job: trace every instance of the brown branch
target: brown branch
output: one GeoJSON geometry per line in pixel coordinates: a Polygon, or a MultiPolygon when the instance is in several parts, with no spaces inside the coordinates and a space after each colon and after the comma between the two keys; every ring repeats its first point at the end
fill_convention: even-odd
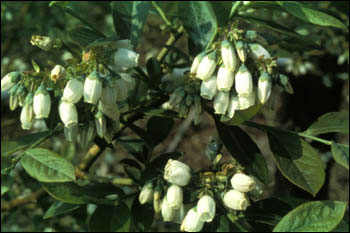
{"type": "Polygon", "coordinates": [[[160,52],[157,57],[157,60],[161,63],[163,62],[165,58],[169,51],[169,48],[173,46],[179,40],[183,34],[184,30],[184,27],[182,26],[180,26],[175,33],[171,33],[170,37],[163,48],[160,52]]]}
{"type": "Polygon", "coordinates": [[[24,205],[31,203],[36,203],[39,198],[43,196],[47,192],[42,188],[37,191],[25,197],[19,197],[8,202],[2,203],[1,206],[1,211],[8,211],[14,208],[19,206],[24,205]]]}

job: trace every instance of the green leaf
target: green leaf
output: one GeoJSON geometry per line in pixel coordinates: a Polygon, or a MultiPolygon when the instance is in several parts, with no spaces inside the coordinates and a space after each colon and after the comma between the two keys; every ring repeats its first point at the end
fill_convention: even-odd
{"type": "Polygon", "coordinates": [[[69,213],[81,207],[81,205],[71,204],[58,201],[57,201],[53,203],[46,212],[43,218],[43,219],[47,219],[62,215],[68,213],[69,213]]]}
{"type": "Polygon", "coordinates": [[[218,22],[218,26],[221,27],[225,26],[227,25],[229,20],[230,10],[235,1],[231,2],[232,1],[210,1],[210,3],[216,16],[218,22]]]}
{"type": "Polygon", "coordinates": [[[153,206],[151,205],[141,205],[139,202],[138,198],[135,198],[132,205],[131,210],[133,221],[139,231],[144,232],[148,232],[153,222],[154,218],[154,213],[153,206]]]}
{"type": "Polygon", "coordinates": [[[174,120],[169,118],[156,117],[152,117],[148,120],[147,125],[147,133],[151,136],[155,146],[156,145],[157,145],[167,138],[172,129],[174,124],[174,120]]]}
{"type": "Polygon", "coordinates": [[[124,137],[119,137],[117,141],[120,145],[121,145],[132,155],[137,159],[142,162],[145,162],[148,152],[147,148],[144,141],[140,139],[139,139],[126,136],[124,137]]]}
{"type": "Polygon", "coordinates": [[[292,15],[306,22],[318,25],[325,26],[330,26],[339,28],[347,30],[347,28],[341,21],[334,17],[318,10],[305,5],[295,1],[277,1],[277,3],[281,6],[288,12],[292,15]]]}
{"type": "Polygon", "coordinates": [[[52,151],[45,149],[38,148],[34,149],[31,149],[27,151],[25,155],[21,158],[21,162],[23,167],[30,176],[37,180],[41,182],[64,182],[75,181],[75,170],[73,166],[69,161],[58,154],[52,151]]]}
{"type": "Polygon", "coordinates": [[[2,196],[10,190],[14,182],[13,176],[9,174],[1,174],[1,196],[2,196]]]}
{"type": "Polygon", "coordinates": [[[325,180],[325,176],[324,165],[317,152],[305,141],[297,135],[288,132],[280,131],[269,126],[268,136],[270,147],[273,153],[275,162],[278,168],[286,178],[294,184],[315,196],[323,185],[325,180]]]}
{"type": "Polygon", "coordinates": [[[90,218],[89,225],[89,231],[94,232],[128,232],[130,228],[130,211],[126,204],[125,205],[122,201],[119,205],[115,206],[110,206],[102,205],[98,206],[90,218]]]}
{"type": "Polygon", "coordinates": [[[283,218],[273,230],[275,232],[328,232],[334,229],[341,221],[344,215],[346,208],[347,204],[343,202],[333,201],[312,201],[304,204],[296,208],[290,212],[285,216],[283,218]]]}
{"type": "Polygon", "coordinates": [[[349,145],[340,144],[333,142],[332,141],[331,149],[334,160],[341,165],[349,169],[349,145]]]}
{"type": "Polygon", "coordinates": [[[71,182],[65,183],[42,183],[45,190],[54,198],[59,201],[72,204],[102,203],[106,202],[109,203],[111,202],[103,199],[102,198],[109,195],[115,194],[119,197],[123,196],[124,194],[122,190],[110,184],[101,183],[97,183],[89,184],[84,186],[80,186],[76,184],[71,182]]]}
{"type": "Polygon", "coordinates": [[[325,133],[340,133],[349,134],[349,112],[329,112],[319,117],[304,133],[308,135],[317,135],[325,133]]]}
{"type": "Polygon", "coordinates": [[[79,27],[70,31],[68,34],[71,41],[80,46],[83,48],[84,48],[94,43],[96,40],[101,39],[101,36],[97,35],[94,31],[88,28],[84,27],[79,27]]]}
{"type": "Polygon", "coordinates": [[[190,38],[193,42],[196,48],[199,52],[207,49],[210,44],[213,40],[217,32],[217,20],[214,12],[209,2],[201,1],[186,1],[179,4],[179,16],[190,38]]]}
{"type": "Polygon", "coordinates": [[[255,143],[249,136],[249,135],[237,126],[227,126],[217,121],[216,120],[216,125],[219,136],[225,146],[230,153],[240,164],[246,168],[248,172],[266,184],[269,183],[269,179],[267,165],[265,160],[260,150],[255,143]]]}
{"type": "Polygon", "coordinates": [[[34,60],[33,58],[32,60],[32,65],[35,71],[38,73],[40,72],[40,67],[34,60]]]}
{"type": "Polygon", "coordinates": [[[224,122],[225,124],[233,126],[238,126],[245,122],[245,121],[249,120],[255,116],[260,110],[262,106],[261,104],[257,104],[245,110],[239,110],[235,112],[234,117],[230,120],[226,122],[224,122]]]}
{"type": "Polygon", "coordinates": [[[15,164],[14,163],[11,159],[11,158],[3,156],[1,156],[1,175],[8,175],[14,167],[15,164]]]}
{"type": "Polygon", "coordinates": [[[18,151],[26,148],[36,143],[40,140],[46,137],[52,133],[48,131],[45,132],[37,133],[24,136],[15,141],[2,141],[1,144],[1,157],[6,157],[18,151]]]}
{"type": "Polygon", "coordinates": [[[117,35],[121,37],[121,39],[130,39],[134,46],[136,47],[139,38],[142,32],[149,12],[150,6],[150,2],[146,1],[112,1],[112,10],[114,22],[115,29],[117,33],[117,35]]]}

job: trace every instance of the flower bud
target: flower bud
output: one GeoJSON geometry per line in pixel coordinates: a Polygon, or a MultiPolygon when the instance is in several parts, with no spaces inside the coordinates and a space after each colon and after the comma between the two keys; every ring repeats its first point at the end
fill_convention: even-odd
{"type": "Polygon", "coordinates": [[[60,65],[57,65],[52,69],[51,74],[51,80],[55,82],[59,79],[63,78],[65,76],[66,72],[64,67],[60,65]]]}
{"type": "Polygon", "coordinates": [[[192,74],[196,74],[200,63],[204,57],[205,56],[205,52],[203,52],[199,54],[195,57],[191,67],[190,72],[192,74]]]}
{"type": "Polygon", "coordinates": [[[17,97],[18,95],[19,106],[22,107],[24,106],[26,97],[27,95],[27,89],[24,85],[20,85],[16,92],[17,97]]]}
{"type": "Polygon", "coordinates": [[[235,88],[237,93],[240,94],[249,94],[252,92],[253,88],[253,82],[251,74],[247,68],[244,64],[242,64],[235,76],[235,88]]]}
{"type": "Polygon", "coordinates": [[[249,203],[244,193],[241,192],[236,190],[230,190],[224,194],[223,201],[226,206],[231,209],[236,210],[245,210],[249,205],[249,203]]]}
{"type": "Polygon", "coordinates": [[[241,94],[238,96],[239,104],[239,110],[243,110],[247,109],[255,104],[255,97],[256,99],[255,91],[253,91],[249,94],[241,94]]]}
{"type": "Polygon", "coordinates": [[[191,170],[189,166],[179,161],[175,160],[169,159],[165,167],[164,178],[164,179],[168,181],[169,183],[174,184],[181,186],[185,186],[189,183],[191,176],[191,170]]]}
{"type": "Polygon", "coordinates": [[[122,68],[133,68],[138,66],[138,64],[139,54],[138,54],[132,50],[123,48],[119,48],[121,49],[118,49],[114,56],[114,60],[117,65],[122,68]]]}
{"type": "Polygon", "coordinates": [[[99,101],[98,109],[100,110],[107,116],[111,119],[115,121],[119,119],[120,115],[120,110],[118,104],[116,103],[109,105],[105,104],[101,101],[99,101]]]}
{"type": "Polygon", "coordinates": [[[227,112],[227,116],[231,119],[232,119],[234,115],[236,110],[240,110],[239,101],[239,97],[235,95],[231,95],[228,108],[227,112]]]}
{"type": "Polygon", "coordinates": [[[210,78],[214,72],[216,67],[216,63],[215,59],[216,57],[216,53],[215,51],[205,56],[200,63],[198,68],[196,77],[197,77],[202,80],[206,80],[210,78]]]}
{"type": "Polygon", "coordinates": [[[214,106],[215,114],[225,114],[228,108],[229,102],[229,96],[230,98],[229,92],[225,92],[219,91],[216,96],[214,100],[214,106]]]}
{"type": "Polygon", "coordinates": [[[45,51],[49,51],[52,47],[53,46],[53,42],[51,38],[50,37],[42,36],[32,36],[31,41],[30,41],[33,46],[36,46],[45,51]]]}
{"type": "Polygon", "coordinates": [[[164,221],[166,222],[169,221],[173,221],[176,216],[176,214],[178,210],[170,207],[166,197],[165,197],[162,202],[161,209],[162,216],[164,221]]]}
{"type": "Polygon", "coordinates": [[[217,87],[219,91],[226,91],[226,92],[230,91],[231,88],[234,82],[234,73],[229,69],[224,66],[221,66],[218,71],[217,80],[217,87]]]}
{"type": "Polygon", "coordinates": [[[78,114],[75,105],[72,103],[67,102],[65,101],[61,101],[59,105],[59,113],[61,121],[64,123],[65,127],[69,128],[70,127],[76,125],[78,122],[78,114]]]}
{"type": "Polygon", "coordinates": [[[12,72],[10,73],[9,73],[2,78],[1,83],[1,91],[7,91],[14,87],[15,85],[19,80],[21,76],[19,72],[12,72]]]}
{"type": "Polygon", "coordinates": [[[201,197],[197,204],[197,212],[202,222],[211,222],[214,218],[215,217],[216,205],[215,201],[212,197],[208,195],[205,195],[201,197]]]}
{"type": "Polygon", "coordinates": [[[238,56],[243,63],[247,60],[247,54],[246,50],[245,45],[242,41],[237,41],[236,46],[238,56]]]}
{"type": "Polygon", "coordinates": [[[188,211],[180,227],[181,231],[192,232],[197,232],[201,231],[202,227],[203,227],[204,223],[205,222],[201,221],[200,217],[197,212],[197,208],[195,207],[188,211]]]}
{"type": "Polygon", "coordinates": [[[183,192],[181,187],[177,185],[172,184],[169,188],[168,188],[166,197],[168,204],[169,207],[174,209],[178,209],[182,206],[183,198],[183,192]]]}
{"type": "Polygon", "coordinates": [[[160,198],[159,200],[153,199],[153,207],[155,214],[159,214],[161,212],[162,206],[162,201],[160,198]]]}
{"type": "Polygon", "coordinates": [[[120,48],[131,50],[133,50],[133,43],[132,45],[131,40],[127,39],[123,39],[125,40],[118,40],[115,45],[117,47],[115,48],[122,49],[120,48]]]}
{"type": "Polygon", "coordinates": [[[95,136],[96,132],[95,129],[95,125],[93,123],[89,122],[87,127],[82,128],[81,132],[80,133],[80,144],[83,149],[87,148],[88,144],[92,141],[95,136]]]}
{"type": "Polygon", "coordinates": [[[33,94],[31,93],[29,93],[26,98],[24,106],[21,112],[20,119],[22,125],[22,129],[26,130],[30,130],[33,124],[34,113],[33,108],[33,94]]]}
{"type": "Polygon", "coordinates": [[[262,45],[255,43],[253,44],[249,44],[250,50],[251,50],[251,54],[254,59],[270,59],[271,57],[269,53],[262,45]]]}
{"type": "Polygon", "coordinates": [[[243,193],[248,192],[254,189],[256,185],[256,184],[255,180],[251,177],[242,173],[236,173],[231,179],[231,184],[234,189],[243,193]]]}
{"type": "Polygon", "coordinates": [[[66,85],[63,94],[62,100],[67,102],[75,104],[79,102],[83,95],[84,87],[84,82],[76,78],[73,79],[71,79],[66,85]]]}
{"type": "Polygon", "coordinates": [[[51,101],[49,93],[46,90],[45,86],[41,85],[36,92],[34,96],[33,105],[34,112],[36,117],[36,119],[41,119],[48,118],[50,112],[51,106],[51,101]]]}
{"type": "Polygon", "coordinates": [[[102,112],[103,111],[98,111],[96,115],[95,116],[95,123],[97,135],[101,138],[105,138],[104,137],[106,133],[106,125],[107,123],[105,118],[102,112]]]}
{"type": "Polygon", "coordinates": [[[206,80],[201,83],[201,94],[200,94],[204,99],[211,100],[213,99],[217,92],[217,78],[216,76],[212,76],[212,77],[206,80]]]}
{"type": "Polygon", "coordinates": [[[235,71],[238,62],[234,49],[232,45],[229,41],[225,40],[221,42],[221,54],[223,63],[225,67],[233,72],[235,71]]]}
{"type": "Polygon", "coordinates": [[[271,93],[272,86],[271,79],[268,73],[266,72],[264,72],[260,77],[258,83],[258,97],[261,103],[264,104],[266,103],[269,98],[269,97],[271,93]]]}
{"type": "Polygon", "coordinates": [[[83,95],[84,95],[84,100],[87,104],[88,103],[96,105],[100,98],[102,93],[102,82],[97,72],[95,71],[94,71],[85,79],[83,95]]]}
{"type": "Polygon", "coordinates": [[[146,203],[152,203],[153,199],[153,186],[152,182],[147,182],[143,187],[140,193],[139,197],[139,201],[141,205],[145,204],[146,203]]]}

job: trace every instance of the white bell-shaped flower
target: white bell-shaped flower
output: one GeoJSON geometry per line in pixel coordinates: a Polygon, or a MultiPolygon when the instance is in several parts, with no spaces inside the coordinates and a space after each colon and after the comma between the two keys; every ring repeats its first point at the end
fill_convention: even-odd
{"type": "Polygon", "coordinates": [[[238,61],[236,56],[235,51],[232,45],[229,41],[225,40],[221,42],[221,54],[223,63],[227,69],[231,70],[233,72],[235,71],[238,61]]]}
{"type": "Polygon", "coordinates": [[[200,63],[204,57],[205,56],[205,52],[203,52],[199,54],[195,57],[191,67],[190,72],[192,74],[196,74],[200,63]]]}
{"type": "Polygon", "coordinates": [[[65,76],[66,72],[65,68],[64,67],[60,65],[57,65],[52,69],[51,74],[51,80],[53,80],[55,82],[59,79],[63,78],[65,76]]]}
{"type": "Polygon", "coordinates": [[[139,201],[141,205],[145,204],[146,203],[152,203],[153,199],[153,186],[152,182],[147,182],[143,187],[139,195],[139,201]]]}
{"type": "Polygon", "coordinates": [[[96,105],[100,98],[102,93],[102,82],[97,72],[95,71],[94,71],[85,79],[83,95],[84,95],[84,100],[87,104],[88,103],[96,105]]]}
{"type": "Polygon", "coordinates": [[[271,57],[268,51],[261,45],[257,43],[252,43],[254,44],[249,44],[250,50],[251,50],[251,54],[254,59],[270,59],[271,57]]]}
{"type": "Polygon", "coordinates": [[[122,68],[133,68],[138,66],[139,54],[138,54],[132,50],[123,48],[119,48],[121,49],[118,49],[114,56],[114,60],[117,65],[122,68]]]}
{"type": "Polygon", "coordinates": [[[200,218],[200,217],[197,212],[197,207],[194,207],[188,211],[180,227],[181,231],[192,232],[200,232],[203,227],[204,223],[200,218]]]}
{"type": "Polygon", "coordinates": [[[231,119],[233,118],[236,110],[240,110],[239,101],[239,97],[235,95],[231,95],[228,108],[227,112],[227,116],[231,119]]]}
{"type": "Polygon", "coordinates": [[[238,56],[243,63],[247,60],[247,54],[244,42],[240,41],[237,41],[236,46],[236,48],[238,56]]]}
{"type": "Polygon", "coordinates": [[[35,36],[33,35],[30,42],[34,46],[36,46],[45,51],[49,51],[52,47],[53,45],[53,41],[50,37],[42,36],[35,36]]]}
{"type": "Polygon", "coordinates": [[[189,182],[191,178],[191,170],[189,166],[179,161],[175,160],[169,159],[165,167],[164,178],[164,179],[168,181],[169,183],[174,184],[181,186],[186,186],[189,182]]]}
{"type": "Polygon", "coordinates": [[[177,185],[173,184],[168,188],[166,197],[168,204],[169,207],[174,209],[178,209],[182,206],[183,200],[183,191],[181,187],[177,185]]]}
{"type": "Polygon", "coordinates": [[[215,114],[225,114],[228,108],[229,103],[230,93],[229,92],[225,92],[219,91],[216,95],[214,101],[214,106],[215,114]]]}
{"type": "Polygon", "coordinates": [[[238,96],[239,102],[239,110],[244,110],[249,108],[255,104],[256,95],[254,90],[249,94],[241,94],[238,96]]]}
{"type": "Polygon", "coordinates": [[[20,73],[18,72],[11,72],[4,76],[1,81],[1,91],[7,91],[11,89],[11,88],[15,86],[15,84],[19,81],[20,77],[20,73]]]}
{"type": "Polygon", "coordinates": [[[259,101],[263,104],[265,104],[269,98],[271,93],[272,87],[271,78],[267,72],[265,72],[259,77],[258,86],[258,95],[259,101]]]}
{"type": "Polygon", "coordinates": [[[175,216],[173,221],[178,224],[181,224],[184,218],[186,213],[185,210],[184,205],[182,205],[177,211],[176,216],[175,216]]]}
{"type": "Polygon", "coordinates": [[[248,192],[254,189],[256,185],[256,184],[255,180],[251,177],[242,173],[236,173],[231,179],[231,184],[234,189],[243,193],[248,192]]]}
{"type": "Polygon", "coordinates": [[[59,113],[61,120],[67,128],[71,127],[77,124],[78,122],[78,114],[75,105],[72,103],[64,101],[61,101],[59,105],[59,113]]]}
{"type": "Polygon", "coordinates": [[[79,102],[83,95],[84,87],[84,83],[83,81],[76,78],[73,79],[71,79],[66,85],[63,94],[62,100],[75,104],[79,102]]]}
{"type": "Polygon", "coordinates": [[[204,99],[211,100],[213,99],[217,92],[217,78],[216,76],[212,76],[212,77],[204,81],[202,81],[200,90],[201,92],[200,94],[204,99]]]}
{"type": "Polygon", "coordinates": [[[22,109],[21,113],[20,118],[22,129],[26,130],[30,130],[33,124],[34,115],[33,106],[32,101],[33,103],[33,94],[31,93],[29,93],[26,98],[24,106],[22,109]]]}
{"type": "Polygon", "coordinates": [[[51,99],[49,94],[46,90],[45,86],[41,85],[36,92],[34,96],[33,103],[33,107],[36,119],[41,119],[48,118],[50,112],[51,106],[51,99]]]}
{"type": "Polygon", "coordinates": [[[208,195],[205,195],[201,197],[197,204],[197,213],[202,221],[205,222],[210,222],[214,219],[216,210],[216,205],[215,201],[212,197],[208,195]]]}
{"type": "Polygon", "coordinates": [[[234,82],[234,74],[231,69],[228,68],[222,65],[219,69],[218,71],[217,80],[217,87],[219,91],[226,91],[226,92],[230,91],[231,88],[234,82]]]}
{"type": "Polygon", "coordinates": [[[215,51],[205,56],[201,61],[197,70],[197,75],[195,76],[202,80],[206,80],[210,78],[214,72],[216,67],[216,60],[215,62],[216,57],[216,53],[215,51]]]}
{"type": "Polygon", "coordinates": [[[244,64],[242,64],[235,76],[235,88],[237,93],[240,94],[249,94],[252,92],[253,88],[253,82],[252,75],[244,64]]]}
{"type": "Polygon", "coordinates": [[[161,211],[163,219],[166,222],[175,220],[176,214],[178,210],[171,207],[168,202],[166,196],[162,201],[161,207],[161,211]]]}
{"type": "Polygon", "coordinates": [[[231,209],[236,210],[246,210],[246,209],[249,205],[249,203],[244,193],[241,192],[236,190],[230,190],[224,194],[223,201],[226,206],[231,209]]]}

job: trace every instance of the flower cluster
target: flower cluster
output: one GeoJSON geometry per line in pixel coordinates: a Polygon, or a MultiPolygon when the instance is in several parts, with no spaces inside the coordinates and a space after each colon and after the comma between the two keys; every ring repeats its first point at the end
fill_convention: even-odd
{"type": "Polygon", "coordinates": [[[200,94],[202,98],[209,100],[214,100],[214,106],[215,114],[219,114],[223,116],[225,120],[229,120],[234,117],[235,111],[248,109],[257,103],[256,98],[262,104],[266,103],[271,93],[272,85],[270,74],[271,69],[266,69],[265,63],[273,64],[271,56],[264,47],[257,43],[245,43],[241,41],[235,41],[235,48],[229,40],[222,41],[219,49],[221,53],[219,59],[217,50],[210,52],[203,52],[196,56],[192,64],[190,71],[192,75],[201,80],[200,94]],[[257,63],[264,63],[260,68],[260,73],[259,78],[255,80],[247,65],[248,55],[257,63]],[[220,65],[215,76],[215,72],[218,64],[220,65]],[[257,81],[257,88],[254,87],[254,81],[257,81]]]}
{"type": "MultiPolygon", "coordinates": [[[[158,182],[156,186],[154,187],[153,181],[147,182],[143,187],[139,195],[139,201],[141,204],[152,203],[156,214],[160,213],[164,221],[169,221],[181,224],[180,229],[182,231],[193,232],[199,232],[203,227],[205,222],[212,222],[216,214],[216,202],[213,192],[206,189],[206,191],[200,193],[196,205],[189,208],[186,208],[184,204],[184,192],[183,188],[188,185],[191,179],[191,168],[187,165],[179,161],[170,159],[167,163],[164,169],[164,179],[169,184],[159,185],[163,182],[158,182]],[[167,188],[164,190],[165,196],[161,198],[163,191],[163,186],[167,188]]],[[[244,211],[249,204],[248,198],[246,197],[246,193],[255,189],[256,185],[255,180],[249,176],[239,172],[234,174],[231,180],[232,189],[222,193],[222,201],[228,209],[244,211]]],[[[227,178],[223,177],[221,181],[226,182],[227,178]]]]}
{"type": "MultiPolygon", "coordinates": [[[[97,61],[92,60],[86,61],[81,64],[73,64],[65,68],[60,65],[55,65],[51,72],[40,72],[40,68],[36,69],[36,72],[12,72],[6,75],[1,81],[1,91],[9,91],[10,95],[10,109],[15,110],[18,106],[22,107],[20,120],[24,130],[30,130],[35,119],[42,120],[49,118],[51,111],[52,104],[58,99],[58,110],[59,116],[65,128],[64,130],[67,140],[76,140],[77,136],[80,135],[81,146],[85,147],[93,139],[96,134],[110,143],[113,138],[113,134],[119,131],[119,120],[121,112],[128,109],[122,109],[125,105],[129,92],[135,88],[136,82],[129,73],[129,69],[137,66],[139,55],[132,50],[132,43],[128,40],[122,40],[117,42],[117,50],[114,55],[114,64],[118,67],[119,73],[115,73],[103,68],[97,61]],[[87,113],[89,114],[77,114],[79,113],[87,113]]],[[[34,36],[31,41],[33,45],[36,45],[45,50],[49,50],[53,42],[47,37],[34,36]]]]}

